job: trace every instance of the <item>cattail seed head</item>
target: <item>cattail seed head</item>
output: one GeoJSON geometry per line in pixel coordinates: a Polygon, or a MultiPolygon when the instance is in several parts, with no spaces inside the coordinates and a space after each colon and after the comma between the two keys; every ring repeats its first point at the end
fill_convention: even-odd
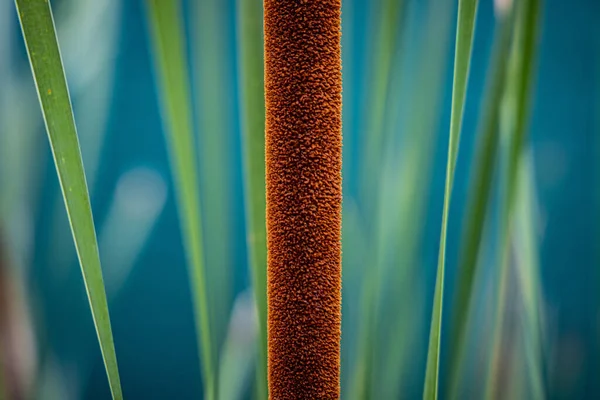
{"type": "Polygon", "coordinates": [[[339,358],[341,327],[341,154],[341,113],[340,0],[302,1],[290,0],[264,0],[265,34],[266,160],[268,259],[268,338],[269,390],[271,399],[334,399],[339,397],[339,358]]]}

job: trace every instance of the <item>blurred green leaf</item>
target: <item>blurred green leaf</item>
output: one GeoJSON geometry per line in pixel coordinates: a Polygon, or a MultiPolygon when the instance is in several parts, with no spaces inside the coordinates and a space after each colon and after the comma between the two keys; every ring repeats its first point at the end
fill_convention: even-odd
{"type": "Polygon", "coordinates": [[[377,174],[385,141],[384,129],[391,76],[393,72],[394,58],[402,39],[398,29],[403,17],[406,5],[404,0],[383,0],[377,18],[377,32],[374,42],[374,48],[370,68],[370,79],[367,85],[368,102],[366,106],[368,111],[365,118],[365,131],[370,133],[364,136],[364,165],[359,176],[362,193],[370,200],[375,200],[367,207],[373,207],[377,200],[371,196],[377,189],[378,180],[373,177],[377,174]]]}
{"type": "Polygon", "coordinates": [[[15,0],[22,29],[53,154],[77,252],[81,266],[85,284],[113,398],[121,399],[122,395],[106,297],[103,280],[94,225],[75,124],[55,30],[50,4],[44,0],[15,0]]]}
{"type": "Polygon", "coordinates": [[[459,0],[458,12],[453,87],[447,167],[439,253],[437,274],[433,307],[424,392],[423,397],[427,399],[436,399],[438,395],[438,387],[440,344],[442,324],[443,293],[447,229],[451,195],[457,158],[468,79],[478,0],[459,0]]]}
{"type": "MultiPolygon", "coordinates": [[[[342,271],[342,333],[340,352],[340,364],[341,398],[347,398],[356,354],[355,350],[359,316],[357,312],[360,297],[355,294],[359,292],[360,274],[362,263],[356,261],[360,258],[359,249],[356,245],[365,241],[356,239],[360,231],[358,221],[358,211],[356,206],[353,202],[353,189],[356,180],[353,163],[342,162],[342,171],[344,200],[342,216],[342,271]]],[[[359,115],[355,112],[358,98],[355,94],[355,78],[353,56],[357,53],[355,43],[356,38],[355,7],[354,3],[346,0],[342,5],[342,69],[342,78],[344,85],[342,96],[343,107],[342,108],[343,160],[351,160],[356,148],[356,139],[354,133],[355,121],[359,115]]]]}
{"type": "Polygon", "coordinates": [[[359,335],[357,334],[360,329],[362,313],[361,307],[362,299],[359,295],[363,282],[363,271],[367,254],[366,243],[364,236],[364,230],[360,220],[359,209],[355,201],[351,199],[346,199],[343,207],[342,242],[345,249],[342,253],[342,277],[343,281],[342,290],[342,296],[344,300],[342,304],[342,325],[341,356],[342,398],[352,398],[355,383],[353,381],[356,365],[361,359],[360,354],[356,350],[358,346],[359,335]]]}
{"type": "Polygon", "coordinates": [[[119,178],[102,226],[99,233],[99,246],[104,259],[104,276],[109,300],[111,304],[121,292],[137,262],[157,221],[163,210],[167,199],[167,188],[163,177],[156,170],[146,167],[136,167],[125,172],[119,178]]]}
{"type": "Polygon", "coordinates": [[[509,61],[511,67],[507,79],[507,101],[512,121],[508,125],[509,139],[504,193],[505,197],[502,204],[500,236],[500,251],[498,269],[498,278],[499,283],[495,314],[495,328],[492,341],[492,357],[486,387],[486,398],[495,398],[498,391],[497,377],[501,354],[501,341],[503,321],[505,315],[506,289],[511,246],[510,237],[513,228],[514,211],[518,188],[518,176],[523,150],[527,136],[527,123],[530,112],[530,102],[539,28],[540,0],[523,0],[517,5],[513,38],[513,46],[509,61]]]}
{"type": "Polygon", "coordinates": [[[221,361],[219,365],[220,370],[219,377],[219,392],[220,400],[241,400],[247,398],[245,390],[248,386],[254,367],[257,348],[257,335],[256,312],[252,293],[247,290],[238,295],[234,303],[229,324],[229,328],[223,345],[221,361]]]}
{"type": "Polygon", "coordinates": [[[362,208],[370,220],[362,226],[373,235],[366,235],[367,245],[372,255],[369,259],[371,273],[366,275],[361,285],[360,318],[356,342],[357,360],[353,368],[351,382],[351,389],[345,390],[352,399],[361,399],[369,394],[371,385],[372,363],[377,306],[377,290],[381,277],[382,268],[380,242],[375,236],[379,234],[380,211],[377,207],[379,201],[381,186],[379,177],[384,144],[386,140],[385,120],[391,115],[386,113],[390,106],[389,97],[392,77],[402,39],[401,31],[398,27],[403,18],[406,4],[404,0],[383,0],[379,2],[372,2],[370,5],[374,11],[374,44],[366,66],[368,78],[365,82],[367,99],[364,105],[366,111],[362,128],[370,134],[362,136],[363,143],[359,151],[364,160],[357,176],[362,208]]]}
{"type": "Polygon", "coordinates": [[[267,387],[267,304],[266,289],[267,279],[266,275],[267,261],[266,232],[265,139],[264,70],[263,29],[262,31],[263,17],[262,2],[251,0],[238,0],[239,49],[240,63],[239,72],[241,87],[242,136],[244,163],[245,206],[247,226],[247,241],[255,300],[257,305],[259,330],[258,335],[259,343],[257,361],[257,394],[259,400],[268,398],[267,387]]]}
{"type": "MultiPolygon", "coordinates": [[[[375,343],[374,361],[372,368],[375,382],[371,387],[371,398],[400,398],[410,389],[410,397],[420,390],[409,384],[416,376],[424,363],[415,365],[414,359],[424,360],[423,342],[424,310],[424,284],[421,268],[420,251],[424,229],[423,221],[428,205],[432,167],[435,161],[433,154],[437,139],[448,62],[454,2],[450,0],[433,0],[428,2],[425,23],[419,20],[418,11],[419,7],[415,2],[408,10],[411,21],[417,25],[416,34],[423,38],[417,41],[414,57],[407,51],[406,58],[411,59],[418,70],[413,83],[418,90],[411,91],[406,103],[407,119],[393,129],[407,132],[402,138],[401,147],[404,151],[396,164],[388,170],[389,178],[382,182],[384,187],[394,187],[395,195],[382,192],[380,206],[382,213],[380,231],[381,251],[387,255],[385,272],[378,291],[380,306],[375,343]],[[398,219],[391,219],[389,215],[398,213],[398,219]],[[386,231],[393,224],[393,235],[386,231]],[[391,319],[384,317],[391,314],[395,316],[391,319]]],[[[388,113],[395,115],[398,106],[392,101],[388,113]]],[[[399,95],[390,93],[391,100],[399,95]]]]}
{"type": "Polygon", "coordinates": [[[515,216],[512,242],[515,249],[516,272],[518,285],[521,293],[520,299],[522,303],[521,327],[523,339],[523,351],[519,353],[524,361],[524,373],[515,377],[529,391],[522,395],[530,398],[541,399],[546,398],[544,383],[544,371],[545,325],[543,297],[541,282],[541,277],[538,242],[536,230],[539,212],[537,204],[532,152],[523,152],[519,170],[518,187],[515,208],[515,216]]]}
{"type": "Polygon", "coordinates": [[[147,0],[148,15],[152,36],[153,51],[156,67],[156,73],[161,95],[160,97],[165,131],[169,148],[173,175],[175,181],[176,193],[185,249],[189,265],[197,335],[202,364],[205,392],[205,398],[212,400],[218,398],[217,392],[215,362],[216,349],[211,339],[210,319],[205,274],[202,227],[200,212],[200,197],[198,187],[197,170],[198,166],[193,135],[190,87],[187,66],[187,58],[185,52],[185,37],[180,2],[172,0],[147,0]]]}
{"type": "Polygon", "coordinates": [[[492,186],[498,153],[500,106],[503,96],[510,45],[512,17],[508,16],[501,20],[496,30],[493,56],[490,66],[487,91],[484,95],[484,103],[482,117],[479,124],[477,136],[479,141],[467,202],[469,210],[462,235],[456,293],[452,308],[449,354],[449,398],[456,398],[458,390],[465,338],[471,300],[475,287],[475,279],[485,223],[490,201],[492,186]]]}
{"type": "MultiPolygon", "coordinates": [[[[194,96],[196,100],[200,188],[204,232],[211,233],[204,236],[204,254],[207,267],[206,272],[208,299],[210,305],[212,337],[214,341],[214,346],[221,351],[226,334],[229,317],[233,301],[234,271],[235,253],[232,249],[234,221],[235,215],[232,211],[236,200],[232,194],[234,156],[232,145],[233,139],[233,81],[230,77],[233,61],[228,49],[230,28],[228,17],[229,5],[221,0],[194,0],[192,4],[192,15],[194,15],[192,47],[193,53],[193,70],[195,74],[194,96]]],[[[220,363],[221,353],[217,354],[220,363]]]]}

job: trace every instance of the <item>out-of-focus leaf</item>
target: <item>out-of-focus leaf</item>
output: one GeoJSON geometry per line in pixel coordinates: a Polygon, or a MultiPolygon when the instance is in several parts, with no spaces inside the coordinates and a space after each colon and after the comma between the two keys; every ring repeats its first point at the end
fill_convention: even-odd
{"type": "Polygon", "coordinates": [[[510,238],[513,224],[515,201],[518,189],[518,174],[523,151],[527,136],[527,124],[530,112],[530,102],[539,29],[540,7],[541,0],[523,0],[516,5],[515,16],[516,20],[513,37],[513,47],[510,59],[511,67],[507,80],[507,98],[513,121],[508,125],[509,139],[504,194],[500,226],[500,251],[498,269],[498,280],[499,284],[495,315],[495,327],[492,343],[492,357],[486,385],[486,398],[496,398],[498,391],[497,377],[501,355],[502,327],[504,325],[506,289],[511,245],[510,238]]]}
{"type": "Polygon", "coordinates": [[[365,118],[365,130],[370,133],[364,136],[364,166],[361,170],[359,176],[362,192],[371,203],[368,207],[374,207],[372,195],[377,189],[377,180],[374,176],[378,171],[385,141],[384,128],[391,76],[393,72],[394,60],[401,38],[398,34],[398,27],[403,16],[406,5],[404,0],[383,0],[378,16],[377,30],[372,58],[369,83],[367,91],[369,102],[366,106],[368,111],[365,118]]]}
{"type": "Polygon", "coordinates": [[[500,21],[495,34],[495,45],[488,78],[488,86],[484,98],[483,111],[477,134],[479,143],[473,169],[467,204],[469,210],[462,235],[456,293],[452,308],[449,354],[449,375],[448,398],[455,398],[458,394],[462,364],[463,351],[472,295],[475,289],[475,279],[485,223],[490,201],[492,186],[498,153],[500,106],[504,92],[512,26],[512,16],[507,16],[500,21]]]}
{"type": "Polygon", "coordinates": [[[266,216],[265,153],[265,120],[264,87],[263,13],[262,2],[251,0],[238,0],[239,49],[240,63],[239,72],[241,87],[242,137],[244,161],[245,213],[246,211],[248,249],[255,300],[258,312],[258,338],[259,342],[257,360],[257,395],[260,400],[268,398],[267,387],[267,299],[266,295],[267,275],[266,216]]]}
{"type": "Polygon", "coordinates": [[[143,249],[144,245],[164,207],[167,197],[166,182],[155,170],[144,167],[137,167],[126,172],[119,178],[109,210],[104,223],[100,231],[99,241],[100,251],[103,256],[104,274],[109,302],[117,296],[125,283],[143,249]]]}
{"type": "Polygon", "coordinates": [[[232,250],[235,216],[233,209],[239,204],[232,194],[234,190],[233,179],[234,154],[232,144],[234,140],[233,128],[235,119],[231,117],[234,110],[234,80],[229,77],[233,71],[234,60],[229,48],[230,33],[229,14],[230,4],[221,0],[196,0],[190,3],[193,17],[192,32],[192,63],[195,76],[194,94],[196,109],[199,171],[203,225],[203,231],[209,233],[204,236],[204,248],[208,294],[212,334],[215,348],[220,349],[226,336],[229,315],[233,303],[235,251],[232,250]]]}
{"type": "Polygon", "coordinates": [[[523,396],[538,399],[546,398],[544,382],[544,371],[545,327],[545,314],[541,284],[541,276],[537,232],[538,213],[535,191],[535,182],[533,174],[532,152],[524,152],[523,158],[520,162],[519,180],[515,208],[515,221],[513,245],[515,249],[515,265],[516,277],[522,302],[520,319],[522,328],[522,337],[524,351],[520,353],[525,367],[524,373],[515,379],[522,381],[525,392],[523,396]]]}
{"type": "Polygon", "coordinates": [[[184,29],[180,2],[176,0],[147,0],[148,16],[152,35],[153,53],[155,59],[156,73],[161,95],[160,97],[165,131],[170,154],[170,158],[176,189],[176,195],[182,229],[182,233],[190,274],[198,344],[201,357],[206,400],[214,400],[218,398],[217,389],[217,378],[215,369],[216,349],[212,341],[204,259],[202,225],[200,214],[200,196],[198,187],[197,170],[198,165],[193,137],[190,86],[188,74],[184,29]]]}
{"type": "Polygon", "coordinates": [[[249,386],[249,382],[254,365],[257,347],[257,335],[256,310],[252,294],[248,292],[243,292],[236,298],[231,315],[228,332],[223,346],[220,365],[219,382],[219,394],[221,400],[241,400],[245,398],[245,391],[249,386]]]}
{"type": "MultiPolygon", "coordinates": [[[[391,80],[395,58],[401,39],[398,35],[398,26],[403,16],[406,4],[403,0],[385,0],[380,4],[374,1],[372,5],[377,11],[375,15],[375,44],[370,62],[367,86],[368,102],[365,106],[368,111],[364,119],[364,129],[370,134],[362,136],[364,141],[361,152],[364,157],[364,163],[358,175],[362,207],[373,223],[365,223],[363,227],[376,235],[378,231],[379,210],[376,206],[378,201],[380,188],[379,169],[382,165],[383,146],[385,141],[385,124],[391,80]]],[[[370,379],[373,348],[373,337],[376,321],[375,317],[377,306],[377,289],[380,279],[381,266],[379,241],[370,239],[369,244],[373,255],[370,260],[372,273],[365,277],[361,294],[361,318],[356,346],[358,355],[352,374],[352,387],[348,392],[351,399],[359,399],[369,395],[371,383],[370,379]]]]}

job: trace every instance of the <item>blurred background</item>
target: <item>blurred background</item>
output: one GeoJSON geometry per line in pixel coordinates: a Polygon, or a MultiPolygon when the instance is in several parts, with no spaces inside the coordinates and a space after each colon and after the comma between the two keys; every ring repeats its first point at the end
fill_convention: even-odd
{"type": "MultiPolygon", "coordinates": [[[[503,170],[509,141],[501,126],[510,117],[510,104],[500,107],[498,158],[485,213],[474,217],[474,202],[483,191],[473,183],[482,167],[480,123],[488,108],[490,72],[496,67],[493,55],[499,29],[499,2],[480,0],[468,89],[449,223],[441,364],[441,399],[454,389],[459,398],[482,398],[490,379],[499,382],[501,398],[600,399],[600,262],[598,222],[600,215],[600,3],[596,0],[545,0],[541,7],[526,142],[520,158],[514,220],[506,245],[502,240],[503,170]],[[449,369],[452,345],[450,326],[458,285],[466,279],[460,268],[466,227],[474,218],[482,224],[476,256],[476,271],[459,371],[449,369]],[[509,248],[506,274],[497,274],[504,244],[509,248]]],[[[448,140],[457,0],[344,0],[343,5],[343,118],[344,156],[342,399],[421,399],[438,252],[448,140]]],[[[147,7],[143,0],[52,0],[52,5],[89,187],[124,394],[129,399],[202,398],[203,390],[188,276],[161,113],[147,7]]],[[[11,0],[0,0],[0,379],[7,399],[109,399],[110,392],[14,5],[11,0]]],[[[182,7],[197,152],[209,301],[218,362],[220,399],[254,399],[258,328],[247,258],[240,82],[239,4],[232,0],[185,0],[182,7]]]]}

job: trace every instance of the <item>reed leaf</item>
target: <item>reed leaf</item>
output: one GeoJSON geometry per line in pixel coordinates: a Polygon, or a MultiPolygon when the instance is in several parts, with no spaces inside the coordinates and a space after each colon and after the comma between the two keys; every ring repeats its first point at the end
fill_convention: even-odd
{"type": "Polygon", "coordinates": [[[486,218],[489,207],[495,168],[498,154],[499,134],[500,105],[503,97],[507,66],[507,59],[509,55],[512,21],[511,15],[503,18],[496,29],[493,56],[490,66],[487,91],[484,95],[484,103],[482,115],[479,125],[477,135],[479,142],[467,203],[469,211],[462,235],[456,293],[453,303],[450,330],[449,378],[448,397],[455,398],[457,394],[468,320],[471,304],[471,300],[475,287],[475,278],[477,274],[477,261],[480,251],[486,218]]]}
{"type": "Polygon", "coordinates": [[[177,202],[182,229],[183,240],[189,267],[197,336],[201,359],[206,399],[213,400],[217,398],[216,372],[214,368],[216,350],[211,339],[210,319],[205,274],[202,227],[197,172],[197,161],[193,135],[190,87],[188,73],[184,30],[180,2],[168,0],[147,0],[147,7],[156,67],[156,74],[161,94],[160,98],[165,131],[170,154],[172,172],[175,182],[177,202]]]}
{"type": "Polygon", "coordinates": [[[517,195],[515,202],[515,226],[513,230],[514,236],[512,240],[515,251],[517,281],[521,295],[523,312],[521,317],[522,323],[523,348],[522,359],[524,359],[525,373],[517,376],[517,380],[523,381],[523,386],[529,391],[527,395],[521,395],[537,399],[547,398],[544,382],[545,377],[544,370],[545,324],[543,298],[543,293],[541,285],[541,276],[537,234],[536,229],[539,214],[533,163],[533,152],[524,150],[520,164],[517,195]]]}
{"type": "MultiPolygon", "coordinates": [[[[102,152],[105,140],[115,77],[116,63],[116,54],[121,23],[121,3],[117,0],[110,0],[99,2],[92,0],[83,0],[74,3],[72,7],[59,8],[62,13],[57,13],[56,17],[59,40],[61,44],[65,70],[76,78],[70,81],[70,90],[76,110],[78,133],[90,196],[94,196],[102,152]],[[93,55],[88,51],[93,47],[93,55]]],[[[68,219],[62,208],[58,192],[57,192],[52,211],[50,244],[47,257],[57,278],[65,278],[67,274],[74,272],[72,268],[75,255],[75,250],[65,234],[68,230],[68,219]]]]}
{"type": "Polygon", "coordinates": [[[342,2],[342,79],[344,85],[342,95],[342,128],[343,140],[342,171],[344,200],[342,215],[342,280],[342,333],[340,352],[340,375],[341,397],[346,399],[351,373],[350,373],[355,353],[353,349],[356,342],[356,327],[359,323],[358,314],[350,311],[357,309],[360,296],[346,296],[347,293],[355,293],[359,286],[360,279],[358,273],[361,269],[362,264],[351,261],[359,259],[358,248],[347,246],[358,241],[352,241],[358,235],[357,208],[353,206],[353,212],[347,212],[353,198],[354,170],[351,161],[355,148],[355,121],[357,117],[355,101],[358,97],[354,95],[356,82],[353,63],[353,56],[357,53],[355,44],[356,36],[355,9],[356,5],[351,2],[342,2]],[[348,220],[351,216],[355,220],[348,220]],[[350,286],[355,290],[349,290],[350,286]]]}
{"type": "Polygon", "coordinates": [[[230,78],[232,61],[228,47],[230,28],[227,17],[229,5],[220,0],[196,0],[192,2],[193,28],[193,70],[195,74],[194,96],[196,105],[199,170],[203,223],[203,230],[211,233],[204,236],[205,261],[207,266],[208,300],[210,305],[212,337],[219,352],[218,359],[226,336],[229,317],[233,301],[233,270],[236,252],[231,251],[234,217],[233,206],[239,206],[232,194],[233,189],[232,180],[233,150],[231,144],[233,137],[232,129],[234,118],[231,118],[233,84],[230,78]]]}
{"type": "Polygon", "coordinates": [[[257,360],[257,398],[264,399],[268,398],[267,389],[267,316],[266,277],[267,259],[266,236],[265,135],[264,72],[263,27],[263,13],[262,2],[251,0],[238,0],[238,16],[239,34],[238,38],[240,63],[239,70],[241,89],[242,136],[244,165],[245,210],[246,214],[248,253],[255,299],[258,312],[258,338],[259,342],[257,360]]]}
{"type": "MultiPolygon", "coordinates": [[[[417,94],[411,93],[405,123],[392,128],[398,130],[407,129],[400,146],[406,151],[386,175],[391,178],[382,182],[384,187],[393,187],[396,194],[382,192],[379,208],[388,212],[382,212],[380,241],[383,253],[387,254],[385,278],[378,290],[380,299],[379,322],[375,338],[375,351],[372,373],[375,381],[371,388],[371,398],[398,398],[404,395],[411,397],[422,391],[406,383],[416,376],[418,368],[412,360],[424,358],[422,349],[424,302],[424,287],[419,265],[419,250],[424,227],[422,223],[427,207],[427,200],[430,188],[431,172],[434,161],[432,154],[438,135],[439,113],[444,91],[445,73],[447,71],[454,1],[428,1],[425,23],[418,21],[417,4],[413,3],[409,19],[424,33],[416,48],[414,57],[407,51],[405,57],[414,59],[415,65],[422,66],[414,78],[418,86],[417,94]],[[394,235],[387,234],[385,225],[393,225],[394,235]],[[391,314],[396,316],[388,323],[383,316],[391,314]],[[400,217],[390,222],[389,212],[400,217]],[[397,256],[390,257],[390,250],[397,256]]],[[[390,94],[390,114],[395,114],[394,99],[400,96],[390,94]]]]}
{"type": "Polygon", "coordinates": [[[256,313],[253,294],[247,290],[238,295],[234,303],[229,323],[228,331],[223,346],[221,360],[219,366],[219,392],[220,400],[241,400],[246,398],[246,389],[250,380],[252,379],[258,342],[256,337],[257,333],[256,313]]]}
{"type": "Polygon", "coordinates": [[[495,398],[498,389],[496,380],[500,360],[502,327],[505,313],[505,301],[510,251],[511,247],[510,238],[513,224],[515,203],[518,187],[518,176],[520,165],[527,136],[527,123],[530,113],[530,102],[539,28],[540,6],[541,0],[524,0],[518,3],[513,38],[513,47],[510,59],[511,69],[507,79],[507,95],[509,107],[514,120],[509,125],[509,141],[505,179],[506,185],[502,208],[500,238],[500,251],[498,269],[499,284],[495,315],[495,328],[492,343],[492,357],[486,387],[486,398],[495,398]]]}
{"type": "Polygon", "coordinates": [[[424,392],[424,399],[436,399],[438,394],[440,346],[442,323],[443,296],[446,242],[449,209],[455,169],[458,155],[458,150],[468,79],[478,0],[459,0],[458,12],[453,87],[447,167],[440,243],[437,274],[433,307],[424,392]]]}
{"type": "Polygon", "coordinates": [[[373,207],[377,201],[371,194],[377,190],[377,179],[373,178],[381,165],[379,162],[385,142],[384,127],[391,76],[393,72],[394,58],[401,40],[397,28],[402,20],[406,4],[405,0],[383,0],[377,22],[378,30],[374,41],[375,45],[372,57],[370,75],[367,94],[369,103],[366,107],[368,111],[365,118],[365,131],[370,133],[364,136],[364,166],[359,175],[362,191],[367,197],[368,206],[373,207]]]}
{"type": "Polygon", "coordinates": [[[102,274],[94,224],[75,123],[63,67],[50,5],[47,0],[17,0],[15,1],[43,115],[75,244],[96,329],[113,399],[123,399],[105,291],[102,274]]]}
{"type": "MultiPolygon", "coordinates": [[[[369,135],[363,135],[365,141],[360,152],[365,161],[358,175],[361,196],[364,196],[364,204],[365,212],[374,223],[365,224],[365,228],[374,233],[373,237],[380,234],[380,210],[374,205],[378,205],[381,188],[378,175],[385,137],[386,112],[389,106],[388,99],[393,69],[396,64],[395,55],[401,42],[397,27],[403,17],[406,5],[404,0],[383,0],[375,16],[376,22],[375,41],[376,45],[368,67],[370,72],[367,84],[368,103],[365,107],[368,111],[364,119],[364,130],[369,135]]],[[[381,279],[381,240],[370,240],[371,252],[375,254],[371,261],[373,272],[363,279],[360,308],[361,319],[357,334],[357,349],[358,357],[352,372],[352,389],[348,390],[351,399],[359,399],[367,396],[370,391],[374,335],[376,329],[377,295],[381,279]]]]}

